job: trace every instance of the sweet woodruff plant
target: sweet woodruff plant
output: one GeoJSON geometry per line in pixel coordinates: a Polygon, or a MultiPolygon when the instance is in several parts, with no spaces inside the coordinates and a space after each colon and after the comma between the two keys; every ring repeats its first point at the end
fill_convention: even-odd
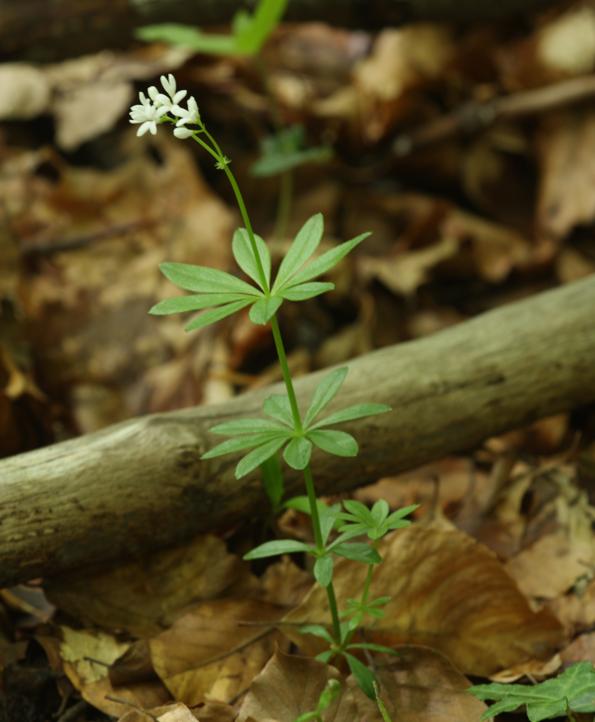
{"type": "Polygon", "coordinates": [[[314,577],[326,591],[331,618],[329,625],[305,625],[301,631],[321,638],[329,647],[317,657],[326,663],[342,655],[364,692],[375,699],[375,674],[357,656],[363,650],[392,654],[391,648],[354,640],[365,618],[380,618],[390,597],[370,598],[374,567],[382,561],[376,545],[386,533],[410,525],[406,518],[416,507],[410,506],[391,513],[386,501],[378,500],[371,509],[353,499],[330,505],[317,498],[310,461],[313,448],[342,457],[355,457],[359,450],[354,436],[336,427],[342,423],[391,411],[388,405],[372,403],[355,405],[328,414],[325,409],[338,393],[349,369],[333,369],[317,386],[308,405],[301,405],[296,395],[277,314],[283,303],[304,301],[333,290],[334,284],[320,279],[368,236],[367,232],[315,256],[323,235],[324,223],[322,214],[313,215],[300,229],[274,275],[268,245],[254,231],[239,185],[230,167],[230,161],[202,120],[196,100],[177,88],[174,76],[161,77],[162,90],[153,86],[139,96],[140,102],[130,109],[130,122],[139,125],[137,135],[156,134],[159,125],[170,125],[176,138],[193,140],[212,157],[231,185],[244,225],[236,230],[232,239],[232,254],[247,280],[221,270],[182,263],[166,262],[159,268],[172,283],[191,294],[165,299],[151,309],[152,315],[199,312],[185,327],[187,331],[197,330],[248,308],[251,322],[270,325],[286,392],[269,396],[263,403],[261,418],[241,418],[216,425],[211,430],[212,434],[229,437],[203,455],[204,459],[243,452],[235,471],[237,479],[259,469],[266,492],[276,510],[283,506],[301,510],[310,515],[314,542],[310,544],[292,539],[280,539],[263,543],[244,556],[249,560],[296,552],[312,556],[314,577]],[[342,557],[365,564],[368,572],[359,596],[349,600],[343,610],[338,607],[333,582],[333,558],[342,557]],[[283,482],[280,454],[288,466],[303,473],[306,495],[283,502],[283,482]]]}

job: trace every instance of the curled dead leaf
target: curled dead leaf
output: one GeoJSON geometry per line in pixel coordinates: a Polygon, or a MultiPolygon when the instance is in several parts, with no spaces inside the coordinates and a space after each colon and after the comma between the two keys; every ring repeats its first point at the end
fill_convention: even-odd
{"type": "Polygon", "coordinates": [[[283,611],[278,607],[258,600],[244,599],[226,599],[200,604],[176,621],[171,628],[149,641],[152,661],[157,674],[177,700],[192,706],[199,704],[209,699],[230,702],[247,689],[251,681],[261,670],[273,651],[277,636],[274,626],[283,611]]]}

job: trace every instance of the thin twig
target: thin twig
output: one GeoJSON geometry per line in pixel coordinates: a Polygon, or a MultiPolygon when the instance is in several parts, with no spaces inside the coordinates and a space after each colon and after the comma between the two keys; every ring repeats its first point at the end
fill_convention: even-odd
{"type": "Polygon", "coordinates": [[[86,700],[82,699],[63,712],[57,719],[56,722],[72,722],[86,709],[88,705],[86,700]]]}
{"type": "Polygon", "coordinates": [[[539,88],[499,97],[483,102],[471,101],[451,112],[425,124],[410,132],[399,135],[393,142],[393,152],[398,156],[406,156],[415,151],[458,135],[470,135],[484,130],[498,121],[530,116],[588,100],[595,97],[595,75],[589,75],[559,82],[539,88]]]}
{"type": "Polygon", "coordinates": [[[148,711],[143,709],[138,705],[133,702],[120,698],[110,695],[105,695],[104,699],[109,701],[129,707],[145,715],[154,722],[159,722],[159,718],[154,715],[148,711]]]}

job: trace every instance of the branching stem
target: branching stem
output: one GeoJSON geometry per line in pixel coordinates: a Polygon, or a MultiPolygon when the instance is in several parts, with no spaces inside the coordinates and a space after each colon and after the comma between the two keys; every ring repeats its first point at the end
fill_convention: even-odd
{"type": "MultiPolygon", "coordinates": [[[[225,173],[233,191],[243,221],[247,231],[262,288],[268,293],[270,289],[258,250],[253,229],[244,199],[236,179],[229,166],[229,162],[222,152],[220,146],[203,125],[201,129],[192,135],[193,139],[214,158],[225,173]],[[212,144],[207,143],[200,136],[202,132],[212,144]]],[[[299,434],[303,433],[303,425],[282,336],[276,314],[270,320],[273,337],[282,374],[292,413],[295,431],[299,434]]],[[[314,482],[309,464],[304,470],[304,478],[311,515],[314,539],[318,551],[322,551],[324,547],[320,519],[314,482]]],[[[342,641],[341,628],[335,591],[332,582],[325,588],[327,595],[332,621],[334,637],[337,645],[341,645],[342,641]]]]}

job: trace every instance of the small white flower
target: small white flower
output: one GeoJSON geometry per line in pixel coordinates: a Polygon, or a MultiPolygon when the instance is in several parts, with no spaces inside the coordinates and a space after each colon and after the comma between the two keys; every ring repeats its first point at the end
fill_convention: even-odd
{"type": "Polygon", "coordinates": [[[174,76],[170,73],[167,77],[163,74],[160,78],[161,83],[167,95],[160,94],[155,88],[156,100],[164,111],[165,112],[171,112],[177,115],[177,112],[182,110],[179,104],[187,94],[187,90],[177,90],[177,84],[174,76]]]}
{"type": "Polygon", "coordinates": [[[137,136],[141,136],[148,132],[155,135],[157,131],[157,124],[161,119],[164,114],[160,108],[153,105],[150,99],[145,96],[141,91],[139,95],[140,104],[132,105],[130,112],[130,123],[135,124],[141,124],[137,132],[137,136]]]}
{"type": "Polygon", "coordinates": [[[194,97],[191,96],[188,100],[187,105],[187,109],[180,108],[173,113],[180,118],[176,123],[176,127],[179,128],[189,124],[195,124],[200,125],[201,123],[200,115],[197,103],[194,97]]]}
{"type": "Polygon", "coordinates": [[[150,86],[147,91],[149,96],[153,103],[156,107],[169,105],[170,101],[168,97],[162,93],[154,86],[150,86]]]}
{"type": "Polygon", "coordinates": [[[173,132],[175,137],[182,139],[187,139],[193,135],[194,131],[188,128],[184,127],[176,127],[173,132]]]}

